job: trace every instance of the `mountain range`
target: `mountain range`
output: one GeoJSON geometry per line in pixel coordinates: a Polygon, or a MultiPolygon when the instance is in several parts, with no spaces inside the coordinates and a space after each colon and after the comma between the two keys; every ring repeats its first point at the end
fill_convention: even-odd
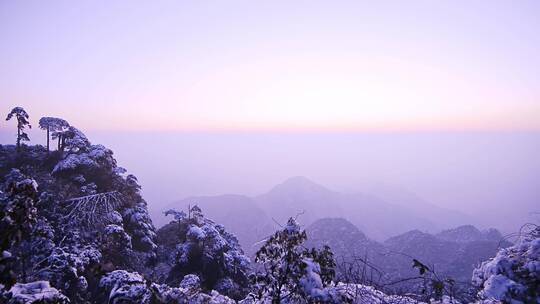
{"type": "Polygon", "coordinates": [[[352,223],[342,218],[324,218],[316,221],[305,229],[308,236],[307,247],[321,247],[327,244],[335,254],[337,265],[337,271],[342,280],[360,281],[372,284],[383,284],[381,282],[398,281],[402,278],[410,278],[418,275],[418,270],[411,267],[415,259],[426,265],[442,277],[450,277],[459,282],[469,282],[472,275],[473,269],[481,262],[494,256],[500,247],[507,247],[511,245],[495,228],[482,231],[471,225],[466,225],[432,234],[418,230],[412,230],[380,242],[369,239],[352,223]]]}
{"type": "MultiPolygon", "coordinates": [[[[382,241],[390,237],[415,229],[434,233],[449,228],[471,223],[471,219],[467,215],[430,204],[413,194],[395,187],[373,188],[366,192],[343,193],[329,189],[306,178],[298,176],[290,178],[263,194],[252,197],[234,194],[214,196],[201,196],[189,197],[168,205],[171,209],[186,210],[191,205],[198,205],[211,218],[221,223],[236,235],[248,253],[255,243],[263,239],[291,217],[296,217],[301,224],[308,226],[321,218],[336,217],[347,219],[365,233],[371,239],[382,241]]],[[[156,218],[158,226],[166,221],[156,218]]]]}
{"type": "MultiPolygon", "coordinates": [[[[343,193],[329,189],[304,177],[293,177],[275,186],[266,193],[252,197],[235,194],[189,197],[169,205],[173,209],[186,210],[196,203],[208,217],[224,225],[226,229],[235,234],[247,254],[253,256],[261,243],[292,216],[296,218],[305,227],[308,235],[307,247],[330,246],[335,255],[338,275],[342,281],[353,281],[374,284],[417,275],[417,271],[411,267],[414,258],[436,270],[440,275],[449,276],[459,281],[469,282],[474,268],[479,262],[494,256],[498,248],[510,245],[495,228],[482,231],[469,224],[471,220],[466,215],[430,204],[416,195],[405,190],[385,185],[370,188],[365,192],[343,193]]],[[[405,288],[406,284],[398,284],[392,287],[405,288]]]]}

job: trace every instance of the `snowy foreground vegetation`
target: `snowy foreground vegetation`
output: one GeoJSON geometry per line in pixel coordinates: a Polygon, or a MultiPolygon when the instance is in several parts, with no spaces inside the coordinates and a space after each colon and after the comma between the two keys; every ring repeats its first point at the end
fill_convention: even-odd
{"type": "Polygon", "coordinates": [[[50,117],[40,119],[40,127],[47,131],[47,147],[23,145],[29,139],[23,129],[29,125],[29,115],[21,108],[15,108],[7,118],[16,118],[18,127],[17,145],[0,145],[0,303],[306,303],[458,303],[466,301],[480,303],[540,303],[540,228],[534,226],[524,233],[513,246],[500,250],[496,257],[481,264],[475,271],[472,279],[473,297],[463,298],[453,292],[454,281],[450,278],[441,278],[429,267],[417,260],[411,260],[409,264],[417,270],[424,283],[417,293],[392,295],[363,284],[336,282],[336,264],[331,247],[306,248],[305,243],[309,236],[293,218],[265,239],[253,259],[245,255],[236,237],[220,225],[205,217],[202,210],[195,205],[184,211],[166,211],[172,221],[157,231],[150,218],[136,178],[117,165],[112,151],[101,145],[93,145],[84,134],[64,120],[50,117]],[[58,141],[57,150],[50,149],[49,140],[50,135],[58,141]]]}

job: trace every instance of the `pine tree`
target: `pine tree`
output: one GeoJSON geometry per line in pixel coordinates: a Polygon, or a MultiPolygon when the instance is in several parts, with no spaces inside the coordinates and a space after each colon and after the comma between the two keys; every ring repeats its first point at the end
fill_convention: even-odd
{"type": "Polygon", "coordinates": [[[21,107],[16,107],[11,110],[11,111],[7,116],[6,121],[7,121],[11,120],[14,116],[17,120],[17,141],[16,143],[18,151],[20,148],[21,141],[28,141],[30,140],[28,136],[24,131],[25,127],[31,128],[31,126],[28,120],[29,116],[25,110],[21,107]]]}
{"type": "MultiPolygon", "coordinates": [[[[64,129],[69,127],[69,123],[66,121],[60,118],[50,117],[42,117],[39,121],[39,125],[40,129],[48,131],[47,132],[47,151],[51,150],[50,149],[50,143],[49,145],[50,137],[50,133],[58,132],[62,132],[64,129]]],[[[60,143],[61,139],[59,136],[59,141],[60,143]]]]}

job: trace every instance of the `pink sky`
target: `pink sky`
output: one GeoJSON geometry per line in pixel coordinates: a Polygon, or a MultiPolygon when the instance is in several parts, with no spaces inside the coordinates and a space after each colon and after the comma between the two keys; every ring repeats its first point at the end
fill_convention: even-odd
{"type": "Polygon", "coordinates": [[[205,1],[123,2],[93,1],[83,2],[53,1],[44,5],[38,1],[2,1],[0,5],[0,102],[5,113],[14,105],[25,106],[35,120],[44,115],[63,117],[82,129],[123,130],[309,130],[324,131],[347,130],[540,130],[540,34],[540,5],[535,1],[452,1],[362,2],[274,1],[262,4],[250,1],[205,1]]]}

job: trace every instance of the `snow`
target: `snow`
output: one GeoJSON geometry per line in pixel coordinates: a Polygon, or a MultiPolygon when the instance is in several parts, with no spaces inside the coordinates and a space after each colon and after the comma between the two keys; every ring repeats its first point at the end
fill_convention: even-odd
{"type": "MultiPolygon", "coordinates": [[[[416,300],[405,296],[388,295],[369,286],[358,284],[352,284],[338,283],[323,289],[313,289],[314,292],[311,299],[304,299],[306,302],[299,302],[298,300],[285,297],[282,298],[281,303],[286,304],[311,303],[328,303],[375,304],[388,304],[392,303],[407,304],[421,304],[423,303],[416,300]]],[[[249,296],[238,303],[242,304],[262,304],[271,303],[272,299],[267,295],[260,300],[253,296],[249,296]]],[[[451,302],[432,302],[433,304],[438,303],[450,304],[451,302]]]]}
{"type": "Polygon", "coordinates": [[[506,294],[507,293],[512,290],[517,290],[520,286],[515,282],[511,280],[507,277],[501,274],[498,274],[491,276],[484,282],[483,287],[484,285],[483,293],[486,297],[498,299],[504,299],[506,294]]]}
{"type": "Polygon", "coordinates": [[[174,209],[170,209],[164,212],[165,216],[172,215],[177,221],[185,219],[187,216],[185,212],[183,211],[178,211],[174,209]]]}
{"type": "Polygon", "coordinates": [[[132,240],[131,236],[126,233],[123,227],[114,224],[110,224],[105,227],[105,234],[107,237],[108,244],[112,247],[121,246],[121,250],[132,250],[132,240]]]}
{"type": "Polygon", "coordinates": [[[23,186],[24,185],[28,185],[32,187],[37,193],[38,189],[38,183],[33,179],[26,179],[22,181],[18,183],[17,182],[17,187],[23,186]]]}
{"type": "Polygon", "coordinates": [[[199,289],[188,289],[181,287],[174,288],[164,284],[157,284],[153,283],[151,287],[156,297],[160,303],[165,303],[170,304],[175,303],[180,304],[189,303],[197,304],[195,303],[216,304],[233,304],[237,302],[212,290],[209,294],[201,293],[199,289]]]}
{"type": "Polygon", "coordinates": [[[123,219],[120,213],[116,211],[113,211],[108,214],[107,213],[108,221],[112,224],[114,224],[120,226],[122,225],[123,219]]]}
{"type": "Polygon", "coordinates": [[[116,270],[107,274],[100,280],[99,285],[102,288],[109,290],[109,303],[125,303],[124,300],[128,300],[132,303],[149,304],[152,295],[147,286],[146,281],[140,274],[123,270],[116,270]]]}
{"type": "Polygon", "coordinates": [[[76,277],[78,272],[83,272],[88,265],[98,263],[101,259],[101,253],[96,249],[89,246],[83,249],[73,249],[74,252],[68,252],[68,248],[61,248],[57,247],[53,250],[51,254],[47,259],[47,263],[52,270],[58,269],[59,270],[68,269],[72,269],[76,277]]]}
{"type": "Polygon", "coordinates": [[[88,147],[88,151],[83,151],[77,150],[76,153],[68,153],[61,161],[57,163],[52,172],[53,175],[66,171],[82,168],[88,169],[99,168],[102,163],[110,164],[114,162],[114,159],[112,159],[112,151],[101,145],[92,145],[88,147]]]}
{"type": "Polygon", "coordinates": [[[126,231],[130,231],[132,236],[134,240],[138,240],[144,246],[139,249],[148,252],[154,251],[157,247],[155,243],[156,234],[155,229],[149,216],[144,201],[141,201],[132,208],[128,208],[124,210],[123,214],[126,221],[125,226],[126,231]]]}
{"type": "Polygon", "coordinates": [[[320,265],[309,258],[306,258],[302,260],[306,264],[305,273],[300,280],[300,284],[307,295],[313,299],[324,298],[323,285],[320,275],[320,265]]]}
{"type": "Polygon", "coordinates": [[[70,154],[56,165],[53,169],[52,174],[56,174],[65,171],[69,170],[73,170],[79,167],[93,167],[97,166],[97,162],[88,155],[89,154],[83,153],[85,154],[70,154]]]}
{"type": "Polygon", "coordinates": [[[117,225],[111,224],[112,225],[107,225],[105,229],[105,233],[107,234],[120,233],[124,233],[124,229],[121,227],[117,225]]]}
{"type": "MultiPolygon", "coordinates": [[[[100,145],[91,145],[80,131],[73,129],[74,135],[67,143],[73,145],[53,168],[53,173],[66,173],[61,179],[51,175],[49,166],[44,173],[36,167],[35,181],[14,169],[4,177],[4,181],[37,193],[39,180],[41,195],[36,207],[39,213],[33,226],[30,280],[40,280],[31,283],[0,286],[0,303],[29,303],[42,300],[48,303],[63,303],[68,295],[74,303],[90,302],[103,303],[236,303],[270,303],[273,290],[270,282],[278,276],[270,271],[260,285],[271,286],[268,290],[261,289],[262,299],[257,301],[253,296],[258,291],[252,282],[260,278],[251,275],[255,268],[240,246],[237,238],[222,226],[204,217],[200,208],[196,205],[191,208],[188,217],[185,212],[167,211],[176,218],[158,239],[145,203],[141,196],[136,178],[117,166],[110,150],[100,145]],[[106,222],[93,230],[85,231],[64,219],[61,200],[77,193],[91,194],[98,190],[98,184],[100,191],[110,191],[122,194],[125,201],[99,214],[106,222]],[[180,234],[172,237],[166,233],[180,234]],[[251,297],[243,298],[251,291],[251,297]]],[[[282,295],[284,304],[317,303],[418,303],[413,297],[390,295],[365,285],[334,282],[326,270],[330,263],[301,246],[307,236],[297,221],[292,217],[268,246],[261,256],[278,260],[274,265],[261,258],[258,267],[275,266],[276,271],[287,269],[282,295]],[[288,247],[282,246],[285,240],[294,248],[294,262],[284,259],[288,247]]],[[[539,303],[537,289],[540,275],[540,241],[538,232],[522,239],[514,246],[500,251],[495,258],[482,264],[475,272],[473,281],[479,289],[480,303],[508,302],[513,303],[539,303]]],[[[448,233],[453,237],[466,241],[474,239],[470,235],[479,235],[474,227],[465,226],[448,233]]],[[[430,236],[417,230],[404,236],[404,241],[422,240],[430,236]]],[[[438,303],[446,304],[458,303],[445,295],[438,303]]],[[[12,256],[9,251],[0,251],[1,260],[12,256]]],[[[18,257],[21,248],[5,248],[18,257]]],[[[497,230],[483,233],[497,238],[497,230]]]]}
{"type": "Polygon", "coordinates": [[[8,258],[12,257],[12,254],[8,251],[2,251],[2,258],[8,258]]]}
{"type": "Polygon", "coordinates": [[[300,231],[300,226],[298,222],[293,218],[289,218],[289,219],[284,229],[284,230],[290,234],[297,233],[300,231]]]}
{"type": "Polygon", "coordinates": [[[197,275],[191,274],[187,274],[189,275],[184,276],[180,284],[180,288],[189,289],[196,289],[200,288],[200,279],[197,275]]]}
{"type": "Polygon", "coordinates": [[[12,295],[11,298],[10,303],[32,303],[36,302],[41,301],[40,303],[68,303],[67,298],[63,295],[55,288],[51,287],[48,281],[38,281],[24,284],[20,283],[15,284],[9,291],[12,295]]]}
{"type": "Polygon", "coordinates": [[[198,241],[202,240],[206,237],[206,233],[200,228],[198,226],[192,225],[189,229],[187,233],[187,237],[191,240],[198,241]]]}
{"type": "Polygon", "coordinates": [[[472,283],[482,289],[478,294],[481,299],[487,300],[492,299],[506,302],[521,303],[536,302],[540,303],[540,290],[537,290],[540,282],[540,228],[536,227],[536,229],[523,237],[513,246],[500,250],[495,257],[490,260],[483,262],[478,268],[473,271],[472,283]]]}
{"type": "Polygon", "coordinates": [[[387,295],[382,292],[377,290],[373,287],[359,284],[349,284],[339,283],[333,287],[328,288],[327,292],[331,299],[335,300],[340,300],[346,303],[350,301],[349,303],[368,304],[397,303],[407,304],[420,303],[416,300],[403,296],[387,295]]]}
{"type": "Polygon", "coordinates": [[[72,126],[70,126],[68,130],[64,132],[65,140],[65,144],[67,148],[68,148],[70,152],[77,152],[81,150],[85,150],[89,145],[90,147],[90,143],[85,134],[76,128],[72,126]]]}

